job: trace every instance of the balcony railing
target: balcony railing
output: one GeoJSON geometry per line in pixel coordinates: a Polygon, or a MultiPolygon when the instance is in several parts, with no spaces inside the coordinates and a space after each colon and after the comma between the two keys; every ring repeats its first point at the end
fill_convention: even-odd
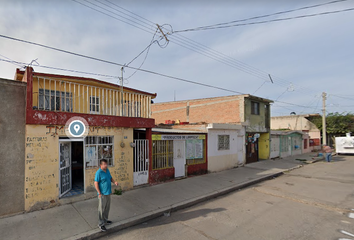
{"type": "Polygon", "coordinates": [[[84,84],[57,79],[37,77],[33,77],[33,109],[61,112],[69,112],[89,114],[111,115],[116,116],[151,118],[151,96],[133,92],[125,91],[125,89],[122,93],[121,89],[112,89],[103,87],[84,84]]]}

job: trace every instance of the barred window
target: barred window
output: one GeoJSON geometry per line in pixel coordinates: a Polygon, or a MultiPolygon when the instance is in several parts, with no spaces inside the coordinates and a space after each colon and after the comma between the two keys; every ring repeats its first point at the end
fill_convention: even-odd
{"type": "Polygon", "coordinates": [[[228,135],[218,135],[218,150],[229,150],[230,148],[230,136],[228,135]]]}
{"type": "Polygon", "coordinates": [[[157,170],[155,169],[160,169],[169,168],[173,167],[173,140],[156,140],[154,141],[153,142],[153,150],[152,155],[153,159],[152,160],[152,169],[157,170]]]}
{"type": "Polygon", "coordinates": [[[95,167],[99,166],[99,163],[101,159],[106,159],[109,166],[113,166],[113,136],[89,136],[85,138],[85,157],[86,167],[95,167]]]}
{"type": "Polygon", "coordinates": [[[57,91],[45,89],[39,89],[38,98],[38,108],[39,110],[62,111],[72,112],[73,110],[72,97],[72,93],[66,92],[57,91]]]}

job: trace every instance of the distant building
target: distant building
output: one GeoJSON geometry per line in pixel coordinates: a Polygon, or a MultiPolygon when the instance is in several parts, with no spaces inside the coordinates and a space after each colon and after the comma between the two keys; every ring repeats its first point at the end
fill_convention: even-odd
{"type": "Polygon", "coordinates": [[[295,115],[283,116],[271,117],[271,129],[274,130],[286,130],[301,131],[308,134],[309,138],[309,143],[304,142],[304,145],[309,145],[310,150],[315,150],[320,148],[321,137],[321,133],[320,131],[314,123],[313,123],[308,119],[315,117],[320,117],[320,115],[318,114],[308,114],[306,115],[295,115]]]}
{"type": "Polygon", "coordinates": [[[225,123],[242,124],[246,129],[245,137],[246,163],[256,162],[260,159],[268,159],[270,155],[269,141],[270,139],[270,108],[271,100],[266,99],[250,95],[234,95],[230,96],[209,98],[170,102],[158,103],[152,104],[152,116],[157,124],[172,120],[180,122],[199,123],[225,123]]]}
{"type": "Polygon", "coordinates": [[[291,131],[287,130],[281,131],[275,131],[271,130],[271,149],[270,158],[272,159],[277,158],[281,158],[298,155],[303,153],[310,152],[308,138],[308,134],[304,132],[300,131],[291,131]]]}

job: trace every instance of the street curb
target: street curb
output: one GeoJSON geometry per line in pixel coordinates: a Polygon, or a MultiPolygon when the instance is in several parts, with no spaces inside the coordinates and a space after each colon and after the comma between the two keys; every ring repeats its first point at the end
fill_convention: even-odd
{"type": "Polygon", "coordinates": [[[99,228],[65,239],[66,240],[90,240],[100,238],[121,230],[131,227],[162,216],[166,213],[172,212],[187,208],[192,206],[227,194],[259,183],[268,180],[278,177],[284,174],[284,172],[291,171],[298,168],[303,167],[300,165],[277,173],[271,174],[252,180],[219,190],[197,197],[186,200],[179,203],[156,210],[149,212],[127,219],[120,221],[109,226],[108,231],[104,232],[100,232],[99,228]]]}

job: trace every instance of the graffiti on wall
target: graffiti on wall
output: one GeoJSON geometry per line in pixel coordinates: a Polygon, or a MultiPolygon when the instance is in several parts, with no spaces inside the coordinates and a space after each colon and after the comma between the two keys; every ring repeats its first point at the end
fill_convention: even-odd
{"type": "Polygon", "coordinates": [[[53,184],[56,184],[56,173],[48,170],[48,166],[48,165],[55,164],[58,160],[52,153],[49,149],[48,137],[26,137],[26,152],[27,152],[25,164],[27,171],[25,182],[25,198],[30,199],[41,196],[40,194],[53,188],[53,184]],[[47,166],[46,168],[40,166],[47,166]]]}

